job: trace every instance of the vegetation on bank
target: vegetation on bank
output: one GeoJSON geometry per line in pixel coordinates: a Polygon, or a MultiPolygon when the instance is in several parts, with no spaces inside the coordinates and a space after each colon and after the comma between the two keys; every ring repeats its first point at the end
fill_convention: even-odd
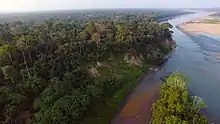
{"type": "Polygon", "coordinates": [[[65,18],[45,20],[40,23],[26,23],[19,21],[2,24],[0,26],[0,119],[0,123],[5,124],[22,124],[26,123],[41,124],[77,124],[81,122],[86,122],[90,118],[95,121],[98,119],[100,123],[108,123],[115,113],[117,108],[115,108],[118,103],[127,92],[125,87],[129,88],[136,84],[137,79],[146,67],[146,63],[151,64],[157,64],[162,62],[166,54],[173,48],[172,33],[169,29],[173,27],[168,23],[160,24],[150,19],[144,15],[134,16],[127,14],[120,14],[116,13],[114,19],[102,16],[98,16],[95,20],[91,19],[89,15],[82,14],[83,20],[69,17],[65,18]],[[97,109],[98,106],[105,109],[97,109]],[[112,109],[108,111],[105,107],[112,109]]]}
{"type": "Polygon", "coordinates": [[[128,64],[124,63],[122,64],[124,65],[118,65],[117,68],[114,73],[115,73],[118,75],[124,75],[121,79],[121,81],[120,81],[122,84],[120,89],[116,91],[113,95],[105,99],[105,104],[101,103],[98,103],[91,108],[87,113],[88,114],[86,118],[80,123],[82,124],[107,124],[111,123],[112,119],[115,117],[117,112],[118,112],[120,105],[122,101],[130,91],[134,89],[138,84],[139,83],[138,80],[144,72],[145,71],[151,66],[147,65],[146,65],[142,67],[138,66],[129,66],[128,64]]]}
{"type": "Polygon", "coordinates": [[[218,12],[219,13],[212,14],[209,16],[220,17],[220,13],[218,12]]]}
{"type": "Polygon", "coordinates": [[[179,74],[174,74],[169,77],[166,80],[161,86],[160,97],[153,105],[152,109],[153,113],[151,123],[154,124],[208,124],[208,121],[206,117],[201,114],[201,109],[207,107],[203,100],[200,98],[196,96],[191,96],[188,91],[188,85],[189,85],[186,79],[183,75],[179,74]]]}
{"type": "Polygon", "coordinates": [[[211,19],[204,19],[201,23],[215,24],[220,24],[220,18],[214,18],[214,17],[211,19]]]}

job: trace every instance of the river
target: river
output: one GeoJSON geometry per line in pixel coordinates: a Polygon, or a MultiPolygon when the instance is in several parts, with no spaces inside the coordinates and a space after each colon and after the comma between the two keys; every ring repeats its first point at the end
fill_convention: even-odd
{"type": "Polygon", "coordinates": [[[190,86],[189,89],[192,94],[201,97],[209,107],[204,111],[210,122],[220,123],[220,59],[220,42],[220,36],[214,36],[207,34],[198,32],[194,35],[189,36],[181,31],[175,27],[179,24],[210,14],[206,12],[198,12],[194,14],[184,15],[174,19],[168,20],[173,26],[173,38],[176,42],[177,46],[176,50],[174,54],[162,67],[157,73],[145,77],[137,88],[133,92],[126,101],[126,104],[113,121],[113,124],[143,124],[149,121],[150,115],[150,108],[149,104],[151,104],[154,102],[152,98],[158,97],[159,90],[160,78],[161,77],[170,72],[174,72],[177,70],[187,76],[190,82],[190,86]],[[155,96],[155,92],[157,92],[155,96]],[[219,58],[216,57],[219,56],[219,58]]]}
{"type": "Polygon", "coordinates": [[[220,55],[220,37],[198,32],[197,34],[189,36],[185,34],[175,27],[179,24],[208,14],[210,14],[205,12],[197,12],[199,13],[188,15],[182,16],[178,18],[168,21],[174,26],[173,30],[174,32],[173,37],[177,44],[176,52],[168,61],[164,66],[162,70],[164,72],[172,72],[179,69],[181,73],[185,74],[188,78],[190,82],[190,91],[194,95],[201,97],[205,102],[208,106],[206,113],[208,117],[209,115],[209,120],[216,123],[220,123],[220,60],[216,57],[220,55]]]}

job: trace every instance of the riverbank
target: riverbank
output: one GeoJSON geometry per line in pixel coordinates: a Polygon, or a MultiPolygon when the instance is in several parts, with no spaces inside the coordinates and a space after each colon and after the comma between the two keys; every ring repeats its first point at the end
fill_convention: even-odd
{"type": "MultiPolygon", "coordinates": [[[[138,122],[149,122],[151,118],[152,113],[151,110],[152,104],[159,98],[159,94],[160,85],[155,85],[155,82],[152,82],[153,86],[147,86],[148,89],[143,91],[139,92],[138,87],[144,83],[149,84],[151,79],[154,78],[155,74],[160,68],[162,65],[158,66],[143,64],[143,68],[138,68],[137,66],[133,66],[124,68],[120,68],[117,73],[123,73],[124,77],[119,81],[124,82],[121,89],[115,93],[112,97],[106,98],[105,103],[100,103],[96,105],[90,110],[94,114],[90,115],[86,115],[89,116],[80,124],[88,124],[86,123],[95,124],[105,124],[109,123],[116,124],[136,124],[138,120],[138,122]]],[[[172,50],[168,55],[164,57],[163,62],[163,63],[167,61],[166,60],[172,56],[175,50],[172,50]]]]}
{"type": "Polygon", "coordinates": [[[115,118],[112,122],[112,124],[145,124],[151,121],[152,113],[151,109],[153,104],[159,98],[160,86],[160,77],[164,77],[163,76],[159,76],[157,75],[165,62],[175,53],[175,48],[173,48],[173,49],[168,55],[164,57],[163,62],[159,65],[161,66],[155,66],[149,69],[147,73],[145,74],[140,78],[139,77],[138,85],[133,91],[128,94],[127,95],[126,99],[124,99],[122,107],[115,118]]]}
{"type": "MultiPolygon", "coordinates": [[[[121,89],[115,93],[112,97],[106,98],[105,103],[101,102],[94,106],[90,111],[94,112],[93,113],[92,115],[87,115],[88,117],[80,123],[83,124],[89,124],[87,123],[94,124],[105,124],[109,123],[116,124],[130,124],[126,123],[133,117],[130,116],[134,115],[134,117],[138,116],[139,111],[141,116],[142,117],[138,117],[138,121],[142,120],[142,122],[146,121],[146,114],[148,118],[147,121],[150,121],[151,115],[151,107],[158,97],[159,89],[159,85],[151,87],[150,86],[147,88],[151,89],[144,92],[138,92],[140,93],[135,92],[135,89],[142,84],[146,82],[146,80],[150,80],[155,74],[155,72],[159,70],[158,66],[149,65],[145,64],[143,68],[138,68],[134,66],[129,68],[119,69],[121,71],[117,73],[123,73],[124,77],[120,80],[124,83],[121,89]],[[139,95],[133,95],[137,93],[139,95]],[[124,119],[124,116],[128,116],[126,117],[124,119]],[[143,101],[144,98],[144,103],[143,101]],[[122,114],[122,119],[121,117],[122,114]]],[[[135,121],[131,121],[129,122],[133,122],[135,121]]],[[[137,123],[132,123],[135,124],[137,123]]]]}
{"type": "Polygon", "coordinates": [[[190,22],[183,23],[177,26],[177,28],[178,28],[185,33],[189,33],[190,34],[198,32],[202,32],[207,33],[213,35],[220,35],[220,19],[219,17],[207,16],[205,17],[204,17],[197,19],[189,21],[190,22]]]}
{"type": "MultiPolygon", "coordinates": [[[[102,72],[100,72],[100,78],[110,78],[109,70],[113,71],[118,77],[118,81],[117,84],[120,83],[121,83],[120,88],[116,92],[111,95],[108,96],[102,100],[97,101],[94,105],[88,112],[87,117],[80,123],[83,124],[109,124],[113,117],[114,118],[116,113],[118,112],[118,108],[121,103],[123,100],[131,90],[139,84],[139,80],[137,79],[140,79],[141,75],[145,74],[145,70],[149,70],[152,66],[145,64],[141,67],[140,66],[132,65],[132,66],[127,63],[123,62],[122,58],[121,60],[117,59],[119,61],[112,61],[115,67],[111,66],[108,61],[107,65],[109,66],[104,67],[102,72]],[[105,75],[109,75],[108,77],[105,75]]],[[[116,87],[115,85],[114,89],[116,87]]]]}

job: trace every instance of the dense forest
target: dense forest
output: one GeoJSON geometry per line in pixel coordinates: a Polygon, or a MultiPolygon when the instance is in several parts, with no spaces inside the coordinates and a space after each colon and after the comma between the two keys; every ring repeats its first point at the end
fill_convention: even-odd
{"type": "Polygon", "coordinates": [[[123,93],[130,87],[134,86],[137,79],[150,65],[160,64],[168,53],[172,50],[175,45],[172,39],[172,31],[170,31],[171,26],[168,22],[162,24],[155,22],[153,18],[149,17],[149,12],[139,14],[115,13],[104,15],[93,16],[89,14],[80,13],[81,18],[75,18],[70,16],[63,18],[52,18],[38,22],[27,22],[21,21],[7,22],[0,25],[0,119],[0,123],[5,124],[22,124],[26,123],[41,124],[67,124],[90,123],[102,124],[109,123],[116,111],[119,100],[123,100],[123,93]]]}

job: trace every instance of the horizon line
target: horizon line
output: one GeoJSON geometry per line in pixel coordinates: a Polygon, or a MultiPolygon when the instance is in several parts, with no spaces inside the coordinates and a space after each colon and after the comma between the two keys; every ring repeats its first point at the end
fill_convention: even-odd
{"type": "Polygon", "coordinates": [[[26,13],[41,12],[47,12],[62,11],[76,11],[91,10],[107,10],[122,9],[159,9],[157,10],[163,9],[161,10],[166,9],[219,9],[220,11],[220,7],[169,7],[165,8],[153,7],[144,8],[140,8],[136,7],[138,8],[133,7],[123,8],[117,7],[119,8],[115,7],[117,8],[87,8],[71,9],[58,9],[42,10],[29,10],[13,11],[6,11],[0,12],[0,14],[18,13],[26,13]]]}

